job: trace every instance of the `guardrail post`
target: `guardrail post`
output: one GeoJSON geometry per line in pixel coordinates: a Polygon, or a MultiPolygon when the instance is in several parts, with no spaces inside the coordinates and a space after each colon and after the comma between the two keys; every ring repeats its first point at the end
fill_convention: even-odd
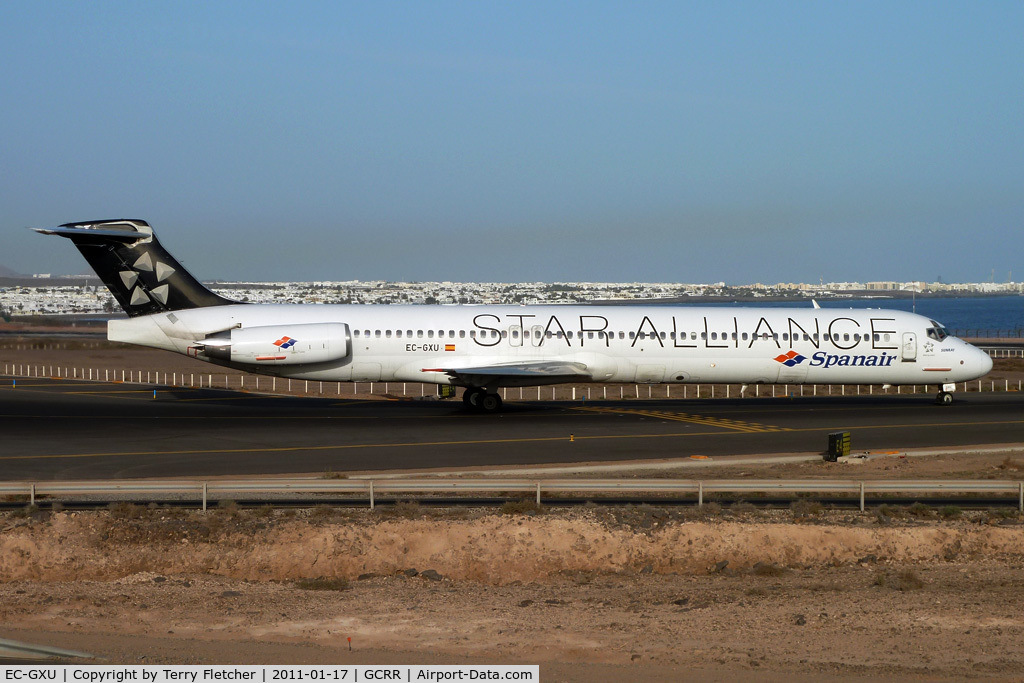
{"type": "Polygon", "coordinates": [[[863,482],[860,482],[860,511],[863,512],[865,511],[865,486],[863,482]]]}
{"type": "Polygon", "coordinates": [[[34,482],[30,484],[30,505],[35,505],[35,496],[36,486],[34,482]]]}
{"type": "Polygon", "coordinates": [[[703,507],[703,483],[699,481],[698,486],[698,507],[703,507]]]}
{"type": "Polygon", "coordinates": [[[203,512],[207,512],[208,487],[208,483],[204,481],[202,485],[202,508],[203,512]]]}
{"type": "Polygon", "coordinates": [[[369,482],[369,495],[370,509],[374,510],[375,506],[374,483],[371,479],[369,482]]]}

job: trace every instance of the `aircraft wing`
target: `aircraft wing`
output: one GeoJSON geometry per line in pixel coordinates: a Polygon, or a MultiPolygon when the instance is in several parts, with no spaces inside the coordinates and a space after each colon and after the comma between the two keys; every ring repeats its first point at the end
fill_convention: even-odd
{"type": "Polygon", "coordinates": [[[472,367],[434,368],[423,368],[427,372],[440,372],[475,385],[481,380],[505,377],[512,378],[536,378],[545,384],[558,380],[570,381],[592,379],[585,364],[565,361],[520,361],[472,367]]]}

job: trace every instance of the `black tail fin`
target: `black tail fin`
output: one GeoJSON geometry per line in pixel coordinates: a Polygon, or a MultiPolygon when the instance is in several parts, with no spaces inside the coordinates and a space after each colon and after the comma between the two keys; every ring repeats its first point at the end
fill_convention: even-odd
{"type": "Polygon", "coordinates": [[[168,311],[237,303],[211,292],[183,268],[160,244],[147,222],[139,220],[106,220],[63,224],[58,228],[37,229],[38,232],[66,237],[71,239],[127,314],[132,317],[168,311]]]}

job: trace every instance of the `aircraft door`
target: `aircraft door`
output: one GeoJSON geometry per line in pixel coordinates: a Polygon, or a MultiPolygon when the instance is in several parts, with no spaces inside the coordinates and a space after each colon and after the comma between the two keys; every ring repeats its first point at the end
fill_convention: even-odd
{"type": "Polygon", "coordinates": [[[542,345],[543,340],[544,336],[544,329],[541,325],[536,325],[532,327],[531,334],[531,342],[534,347],[538,347],[542,345]]]}
{"type": "Polygon", "coordinates": [[[508,332],[510,346],[515,347],[523,346],[522,331],[522,327],[519,325],[511,325],[508,332]]]}
{"type": "Polygon", "coordinates": [[[917,350],[916,333],[908,332],[902,335],[902,356],[901,360],[904,362],[916,362],[917,356],[917,350]]]}

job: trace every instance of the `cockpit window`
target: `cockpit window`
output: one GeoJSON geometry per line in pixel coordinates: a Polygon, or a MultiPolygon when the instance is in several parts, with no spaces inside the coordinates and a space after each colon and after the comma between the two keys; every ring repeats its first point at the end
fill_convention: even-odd
{"type": "Polygon", "coordinates": [[[933,320],[930,321],[931,325],[926,331],[928,337],[940,342],[950,335],[944,326],[933,320]]]}

